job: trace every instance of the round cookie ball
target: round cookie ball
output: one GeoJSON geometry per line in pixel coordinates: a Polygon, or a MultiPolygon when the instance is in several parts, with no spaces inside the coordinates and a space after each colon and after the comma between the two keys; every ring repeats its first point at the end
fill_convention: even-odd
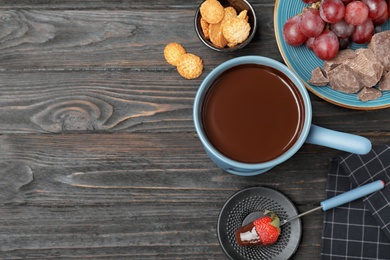
{"type": "Polygon", "coordinates": [[[164,49],[164,56],[167,62],[172,65],[175,66],[177,66],[179,62],[182,55],[186,53],[186,51],[184,47],[181,44],[174,42],[167,44],[165,48],[164,49]]]}
{"type": "Polygon", "coordinates": [[[185,78],[188,79],[193,79],[197,78],[202,74],[203,68],[203,62],[200,57],[190,53],[185,53],[187,54],[182,55],[178,64],[177,69],[180,75],[185,78]]]}
{"type": "Polygon", "coordinates": [[[207,0],[201,4],[200,9],[200,13],[202,17],[206,21],[211,24],[215,24],[220,22],[223,19],[224,15],[224,7],[221,5],[219,1],[215,0],[207,0]]]}

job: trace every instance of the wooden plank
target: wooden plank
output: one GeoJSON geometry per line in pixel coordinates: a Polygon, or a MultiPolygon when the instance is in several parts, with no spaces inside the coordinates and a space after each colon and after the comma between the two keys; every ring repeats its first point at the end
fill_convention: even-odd
{"type": "MultiPolygon", "coordinates": [[[[0,61],[0,71],[32,71],[97,70],[101,71],[122,69],[143,70],[166,70],[171,68],[163,58],[163,49],[168,42],[176,41],[182,44],[188,51],[201,56],[206,66],[215,66],[228,58],[243,55],[245,50],[238,51],[229,55],[221,55],[203,45],[196,35],[194,28],[194,14],[196,9],[192,7],[170,10],[165,6],[155,10],[142,9],[132,10],[88,10],[84,11],[76,10],[63,10],[59,11],[43,10],[7,9],[0,11],[0,61]]],[[[281,57],[276,47],[276,40],[268,35],[273,35],[273,25],[268,23],[262,23],[261,20],[272,20],[273,6],[267,6],[263,9],[259,9],[259,30],[252,43],[246,48],[245,52],[260,55],[273,56],[281,61],[281,57]]]]}
{"type": "Polygon", "coordinates": [[[193,131],[192,112],[193,99],[200,80],[192,81],[184,80],[174,70],[166,73],[147,72],[126,72],[109,71],[105,72],[74,72],[68,73],[64,72],[0,73],[0,132],[6,133],[27,132],[48,132],[57,133],[75,131],[129,131],[193,131]],[[162,80],[158,82],[154,81],[156,77],[162,80]]]}
{"type": "MultiPolygon", "coordinates": [[[[67,9],[74,10],[102,9],[106,10],[137,9],[168,9],[172,10],[188,8],[196,9],[204,0],[191,1],[187,0],[176,0],[154,1],[130,0],[112,0],[108,1],[98,0],[85,0],[81,1],[73,0],[60,1],[42,0],[35,0],[32,2],[28,0],[21,0],[17,1],[9,0],[3,0],[0,9],[38,9],[55,10],[59,9],[63,10],[67,9]]],[[[251,0],[249,1],[255,9],[261,11],[262,8],[267,7],[274,6],[275,0],[269,0],[255,1],[251,0]]]]}
{"type": "MultiPolygon", "coordinates": [[[[219,212],[228,197],[242,188],[259,185],[272,187],[279,190],[292,199],[300,211],[310,208],[324,198],[324,190],[327,161],[314,160],[321,154],[325,159],[335,153],[331,150],[317,148],[309,145],[304,147],[294,159],[262,175],[245,178],[222,172],[209,161],[197,137],[191,133],[155,133],[79,134],[69,133],[65,135],[37,134],[0,135],[0,179],[1,186],[0,217],[3,221],[0,230],[0,242],[2,255],[12,258],[27,255],[43,259],[53,257],[64,258],[82,256],[86,258],[130,257],[151,258],[162,256],[166,258],[208,258],[223,259],[224,257],[217,240],[215,226],[219,212]],[[310,191],[311,197],[303,196],[310,191]],[[307,165],[308,159],[313,164],[307,165]]],[[[319,254],[322,213],[304,222],[305,234],[296,259],[310,259],[305,253],[319,254]]]]}
{"type": "MultiPolygon", "coordinates": [[[[62,1],[40,0],[34,0],[33,2],[26,0],[15,1],[9,0],[3,0],[0,9],[7,9],[11,8],[20,9],[47,9],[51,10],[62,9],[75,9],[79,10],[90,9],[104,9],[108,10],[127,9],[140,9],[138,8],[149,9],[161,8],[172,9],[178,9],[182,8],[195,7],[199,6],[202,1],[203,0],[193,1],[168,0],[162,1],[153,1],[131,0],[112,0],[108,1],[98,0],[85,0],[81,1],[73,0],[62,1]]],[[[267,0],[261,2],[272,3],[274,1],[267,0]]]]}
{"type": "MultiPolygon", "coordinates": [[[[234,193],[243,188],[261,185],[279,190],[291,199],[301,212],[312,208],[325,198],[326,175],[329,165],[329,159],[338,155],[338,151],[307,144],[290,160],[261,175],[245,178],[222,172],[207,157],[197,137],[191,133],[146,133],[86,134],[69,133],[64,135],[40,134],[0,135],[0,218],[2,222],[0,229],[0,253],[2,257],[14,258],[26,256],[44,259],[55,257],[59,259],[72,258],[117,258],[136,257],[145,259],[158,257],[167,258],[202,258],[225,259],[216,236],[216,222],[220,210],[227,199],[234,193]]],[[[303,219],[303,238],[297,253],[293,259],[310,259],[318,257],[321,249],[322,213],[318,212],[303,219]]],[[[378,137],[373,141],[383,143],[382,137],[378,137]]]]}
{"type": "MultiPolygon", "coordinates": [[[[0,72],[0,133],[64,133],[78,131],[97,132],[101,131],[120,132],[194,132],[192,117],[192,105],[197,90],[202,80],[212,68],[207,66],[202,77],[195,80],[186,80],[180,77],[173,68],[166,71],[115,71],[33,72],[0,72]]],[[[359,134],[369,137],[373,135],[385,134],[390,127],[390,120],[385,109],[377,111],[356,111],[335,106],[317,98],[312,95],[313,105],[313,123],[336,130],[359,134]],[[371,129],[375,130],[374,134],[371,129]]]]}
{"type": "MultiPolygon", "coordinates": [[[[19,11],[11,10],[0,12],[3,19],[1,26],[2,35],[0,48],[2,49],[1,56],[3,61],[0,70],[42,70],[87,69],[132,67],[135,63],[141,66],[152,66],[161,65],[161,59],[151,59],[151,53],[162,53],[163,45],[159,36],[162,29],[156,26],[157,23],[162,25],[184,19],[187,24],[191,18],[191,13],[187,9],[174,16],[163,10],[153,11],[116,11],[112,12],[104,11],[31,11],[23,10],[19,11]]],[[[188,35],[194,30],[187,30],[178,25],[178,29],[183,38],[196,39],[188,35]]],[[[175,38],[172,30],[166,29],[167,38],[175,38]]]]}

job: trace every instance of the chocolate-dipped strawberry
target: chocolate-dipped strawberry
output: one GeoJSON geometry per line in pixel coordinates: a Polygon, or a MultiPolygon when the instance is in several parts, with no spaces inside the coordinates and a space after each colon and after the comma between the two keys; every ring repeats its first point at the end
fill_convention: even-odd
{"type": "Polygon", "coordinates": [[[265,246],[274,244],[277,240],[280,234],[280,220],[278,216],[273,212],[266,210],[263,217],[257,219],[244,226],[239,228],[235,233],[236,240],[239,246],[265,246]]]}

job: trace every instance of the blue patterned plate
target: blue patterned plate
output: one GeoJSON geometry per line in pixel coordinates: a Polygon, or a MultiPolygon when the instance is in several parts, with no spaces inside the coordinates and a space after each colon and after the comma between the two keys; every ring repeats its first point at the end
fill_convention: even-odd
{"type": "MultiPolygon", "coordinates": [[[[364,102],[357,99],[357,94],[347,94],[333,90],[329,87],[317,87],[307,83],[311,76],[311,72],[315,67],[323,65],[323,61],[316,57],[315,54],[304,45],[297,47],[289,46],[284,40],[282,32],[283,26],[287,19],[301,12],[305,6],[309,6],[300,0],[276,0],[274,12],[274,26],[277,43],[281,54],[285,62],[301,79],[305,84],[306,88],[314,94],[323,99],[333,104],[352,109],[365,110],[381,109],[390,107],[390,91],[384,91],[382,97],[372,101],[364,102]]],[[[390,30],[390,19],[386,23],[376,28],[376,31],[390,30]]],[[[353,49],[365,47],[368,45],[351,44],[351,48],[353,49]]]]}

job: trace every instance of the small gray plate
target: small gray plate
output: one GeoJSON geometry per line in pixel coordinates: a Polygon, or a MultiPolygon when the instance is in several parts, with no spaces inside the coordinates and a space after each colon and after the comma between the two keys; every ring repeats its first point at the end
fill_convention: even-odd
{"type": "Polygon", "coordinates": [[[217,229],[217,233],[220,245],[225,253],[230,259],[239,260],[253,259],[276,260],[284,260],[288,259],[296,252],[301,238],[302,230],[301,220],[297,219],[291,222],[286,224],[281,227],[281,233],[276,243],[269,246],[239,246],[236,241],[235,236],[235,231],[244,224],[245,219],[253,212],[261,212],[268,210],[275,212],[279,217],[282,220],[295,216],[298,212],[293,203],[283,194],[275,190],[264,187],[250,187],[242,190],[236,193],[228,199],[222,209],[218,218],[217,229]]]}

